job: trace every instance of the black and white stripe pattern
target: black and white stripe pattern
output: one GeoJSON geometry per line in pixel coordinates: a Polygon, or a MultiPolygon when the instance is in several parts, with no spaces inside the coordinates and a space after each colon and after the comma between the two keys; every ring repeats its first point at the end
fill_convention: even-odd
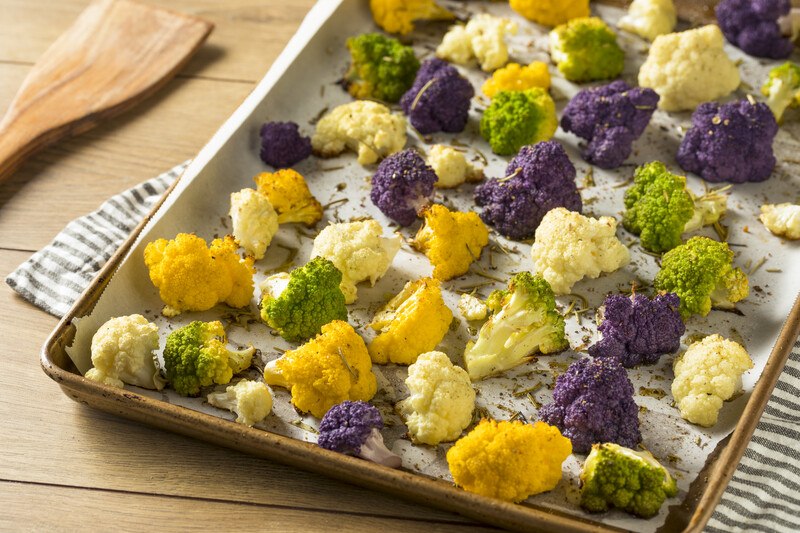
{"type": "Polygon", "coordinates": [[[800,530],[800,341],[797,341],[749,445],[721,501],[707,527],[707,531],[717,533],[744,532],[754,531],[795,533],[800,530]]]}
{"type": "MultiPolygon", "coordinates": [[[[707,531],[723,533],[754,531],[796,533],[800,528],[800,341],[794,349],[750,444],[731,482],[707,527],[707,531]]],[[[6,278],[6,283],[33,304],[56,316],[63,316],[104,264],[170,185],[186,169],[185,164],[111,198],[96,211],[73,221],[46,247],[34,255],[6,278]]]]}
{"type": "Polygon", "coordinates": [[[38,307],[58,317],[65,315],[73,303],[90,283],[100,269],[185,168],[185,163],[109,199],[94,212],[74,220],[46,247],[36,253],[6,278],[6,283],[23,297],[38,307]]]}

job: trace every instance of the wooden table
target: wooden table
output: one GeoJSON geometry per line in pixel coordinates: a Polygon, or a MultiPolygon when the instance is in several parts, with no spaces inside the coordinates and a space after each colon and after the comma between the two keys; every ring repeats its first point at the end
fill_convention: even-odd
{"type": "MultiPolygon", "coordinates": [[[[184,530],[199,527],[209,530],[457,531],[475,525],[458,516],[421,507],[312,474],[115,418],[70,401],[39,368],[38,350],[58,320],[31,306],[4,284],[0,290],[0,336],[3,340],[0,390],[0,530],[184,530]]],[[[7,183],[0,185],[0,273],[4,277],[34,252],[44,246],[72,219],[96,208],[104,199],[192,157],[247,95],[291,37],[314,0],[154,0],[160,5],[207,18],[217,25],[208,42],[186,68],[157,95],[125,115],[74,140],[66,141],[34,157],[7,183]]],[[[0,0],[0,109],[3,113],[34,61],[71,23],[89,0],[0,0]]]]}

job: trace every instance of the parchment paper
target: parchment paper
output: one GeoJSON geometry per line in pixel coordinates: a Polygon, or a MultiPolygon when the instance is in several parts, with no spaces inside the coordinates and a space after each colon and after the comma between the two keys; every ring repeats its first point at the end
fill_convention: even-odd
{"type": "MultiPolygon", "coordinates": [[[[215,309],[167,319],[160,315],[162,304],[143,263],[144,244],[158,238],[173,238],[178,232],[194,232],[208,240],[229,232],[229,193],[254,185],[252,177],[269,169],[258,159],[258,127],[267,120],[294,120],[309,135],[313,133],[311,122],[323,110],[352,100],[337,84],[349,64],[344,42],[350,35],[375,30],[365,1],[319,2],[264,80],[194,161],[176,189],[119,268],[90,316],[80,319],[71,355],[81,373],[90,368],[90,336],[110,317],[140,312],[160,325],[162,341],[170,331],[193,320],[224,320],[233,345],[255,344],[266,362],[292,347],[256,320],[258,290],[248,310],[215,309]]],[[[639,406],[643,444],[677,476],[680,492],[651,520],[641,520],[617,511],[589,516],[578,507],[578,475],[584,456],[573,455],[564,463],[564,479],[555,490],[526,501],[635,531],[653,531],[664,522],[669,505],[677,505],[716,444],[732,431],[765,364],[772,345],[800,287],[800,247],[771,236],[757,219],[760,204],[798,201],[797,150],[800,130],[787,119],[774,144],[780,162],[767,183],[734,186],[725,220],[737,264],[750,273],[751,295],[737,306],[739,314],[714,310],[707,318],[694,317],[687,323],[686,341],[715,332],[745,344],[757,366],[743,378],[743,393],[723,407],[718,425],[706,430],[682,420],[670,394],[673,356],[664,356],[657,365],[629,370],[639,406]]],[[[629,291],[634,280],[645,292],[658,269],[655,258],[642,252],[637,238],[620,228],[617,235],[631,248],[632,260],[627,267],[597,280],[580,281],[572,291],[580,297],[558,297],[560,308],[565,311],[573,301],[582,309],[581,296],[588,302],[588,311],[567,320],[572,349],[557,355],[539,357],[527,365],[476,383],[478,412],[500,419],[537,420],[537,406],[549,402],[554,379],[596,339],[594,312],[608,292],[629,291]],[[528,397],[524,392],[538,384],[542,386],[528,397]]],[[[358,166],[352,153],[328,160],[309,158],[295,168],[305,176],[313,193],[324,204],[334,202],[314,231],[295,225],[282,226],[264,260],[257,262],[257,282],[274,269],[299,267],[308,260],[314,234],[329,222],[371,215],[384,225],[387,234],[397,229],[369,202],[369,178],[375,167],[358,166]],[[285,263],[293,248],[299,251],[291,264],[285,263]]],[[[577,170],[585,214],[620,216],[624,186],[638,164],[661,159],[673,172],[681,172],[674,158],[679,142],[690,123],[690,114],[657,112],[627,163],[616,171],[591,170],[580,156],[578,139],[559,130],[554,138],[564,144],[577,170]]],[[[473,267],[474,274],[445,283],[446,301],[460,321],[438,347],[461,365],[464,346],[480,324],[468,324],[459,317],[455,307],[460,293],[475,291],[479,297],[505,285],[510,272],[532,269],[529,245],[507,240],[492,232],[491,245],[473,267]]],[[[451,482],[444,455],[450,443],[436,447],[412,445],[392,405],[406,396],[404,366],[374,366],[380,389],[373,402],[381,409],[389,427],[383,432],[387,445],[402,456],[404,468],[451,482]]],[[[374,286],[359,285],[359,300],[350,307],[350,321],[369,343],[373,335],[365,326],[375,313],[407,280],[432,274],[428,260],[404,244],[387,275],[374,286]]],[[[547,30],[513,15],[506,3],[449,2],[462,19],[470,12],[487,11],[517,19],[521,32],[511,40],[512,60],[525,64],[535,59],[547,61],[547,30]]],[[[501,177],[509,158],[494,156],[477,131],[481,111],[489,101],[477,96],[466,132],[457,135],[433,134],[433,142],[466,144],[472,162],[484,166],[487,177],[501,177]]],[[[288,392],[275,388],[274,412],[258,428],[314,443],[316,419],[299,415],[290,405],[288,392]]],[[[756,92],[772,63],[751,58],[728,46],[730,56],[741,61],[743,85],[735,97],[756,92]]],[[[636,75],[649,43],[620,30],[618,39],[627,52],[624,79],[636,86],[636,75]]],[[[235,415],[209,406],[202,398],[181,398],[169,389],[159,393],[136,389],[141,394],[231,420],[235,415]]],[[[429,57],[446,29],[446,24],[423,25],[413,38],[419,57],[429,57]]],[[[475,210],[472,184],[453,190],[437,190],[436,201],[463,210],[475,210]]],[[[564,80],[551,64],[552,93],[560,110],[580,88],[564,80]]],[[[613,24],[622,13],[619,9],[593,5],[595,12],[613,24]]],[[[486,75],[475,68],[462,70],[479,92],[486,75]]],[[[409,130],[408,144],[424,150],[429,146],[409,130]]],[[[703,181],[690,175],[688,184],[697,194],[704,191],[703,181]]],[[[415,234],[418,224],[401,231],[406,241],[415,234]]],[[[695,233],[717,237],[710,229],[695,233]]],[[[249,377],[257,379],[260,373],[251,369],[249,377]]]]}

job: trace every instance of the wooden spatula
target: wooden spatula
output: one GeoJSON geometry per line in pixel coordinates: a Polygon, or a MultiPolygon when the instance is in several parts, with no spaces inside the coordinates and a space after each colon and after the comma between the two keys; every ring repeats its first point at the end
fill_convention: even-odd
{"type": "Polygon", "coordinates": [[[158,90],[183,66],[203,42],[213,28],[213,24],[198,18],[126,0],[98,0],[88,6],[71,27],[57,39],[33,67],[0,123],[0,182],[8,178],[30,154],[65,137],[79,134],[92,128],[102,120],[125,111],[158,90]]]}

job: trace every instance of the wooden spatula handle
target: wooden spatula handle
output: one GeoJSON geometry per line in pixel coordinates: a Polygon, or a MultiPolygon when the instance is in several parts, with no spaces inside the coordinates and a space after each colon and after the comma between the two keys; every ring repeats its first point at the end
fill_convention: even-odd
{"type": "Polygon", "coordinates": [[[201,19],[138,3],[133,0],[97,0],[86,8],[73,25],[53,43],[38,62],[33,66],[0,125],[0,182],[8,178],[30,154],[65,137],[78,134],[92,128],[104,119],[129,109],[164,85],[183,66],[212,30],[213,25],[201,19]]]}

